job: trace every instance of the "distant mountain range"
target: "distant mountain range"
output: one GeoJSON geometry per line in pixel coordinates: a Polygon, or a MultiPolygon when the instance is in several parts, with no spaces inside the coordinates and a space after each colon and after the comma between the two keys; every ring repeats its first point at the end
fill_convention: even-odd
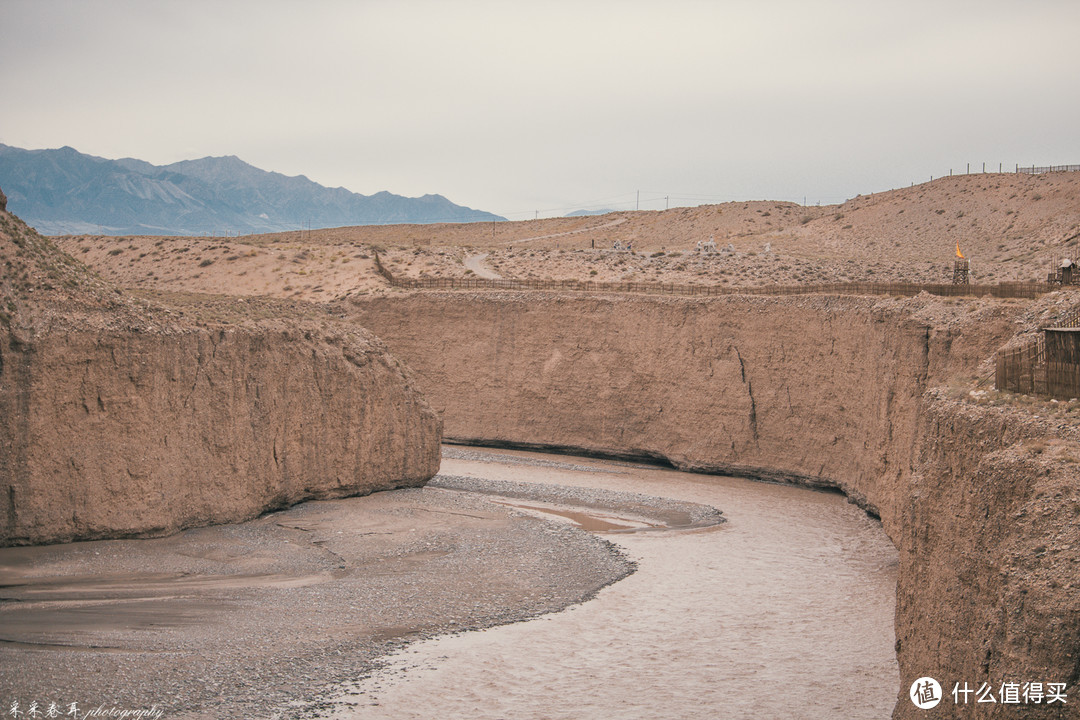
{"type": "Polygon", "coordinates": [[[274,232],[311,228],[380,224],[497,221],[503,217],[457,205],[438,194],[409,198],[383,191],[367,197],[342,188],[328,188],[301,176],[291,177],[257,168],[233,156],[188,160],[160,167],[132,158],[113,160],[82,154],[70,147],[45,150],[27,150],[0,144],[0,186],[8,198],[8,209],[44,234],[161,235],[199,235],[274,232]]]}

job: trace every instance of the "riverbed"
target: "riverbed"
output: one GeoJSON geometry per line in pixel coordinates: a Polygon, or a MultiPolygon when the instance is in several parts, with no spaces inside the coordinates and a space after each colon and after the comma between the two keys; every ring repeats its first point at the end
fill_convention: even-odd
{"type": "Polygon", "coordinates": [[[690,474],[633,463],[562,458],[531,453],[447,448],[440,475],[640,494],[719,508],[727,522],[706,527],[664,527],[616,507],[592,508],[489,497],[516,511],[581,525],[617,544],[637,565],[636,573],[602,590],[588,602],[530,621],[416,643],[396,654],[386,668],[359,682],[345,685],[334,701],[334,718],[527,718],[694,717],[881,718],[890,716],[899,683],[893,632],[897,553],[878,522],[837,494],[731,478],[690,474]]]}

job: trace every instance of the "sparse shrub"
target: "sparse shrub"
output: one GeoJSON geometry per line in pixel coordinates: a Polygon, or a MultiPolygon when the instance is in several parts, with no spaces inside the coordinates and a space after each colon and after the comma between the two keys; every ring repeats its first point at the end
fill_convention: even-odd
{"type": "Polygon", "coordinates": [[[1040,455],[1046,450],[1048,446],[1046,442],[1041,440],[1036,439],[1027,441],[1024,444],[1025,451],[1032,455],[1040,455]]]}
{"type": "Polygon", "coordinates": [[[123,252],[123,248],[118,248],[111,250],[109,253],[110,256],[115,256],[120,254],[123,252]]]}
{"type": "Polygon", "coordinates": [[[213,264],[215,260],[208,258],[203,260],[199,263],[199,267],[208,267],[208,266],[213,264]]]}

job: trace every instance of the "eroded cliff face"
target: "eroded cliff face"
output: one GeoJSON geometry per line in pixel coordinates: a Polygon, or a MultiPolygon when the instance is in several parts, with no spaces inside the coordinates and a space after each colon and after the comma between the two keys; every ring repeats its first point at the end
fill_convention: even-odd
{"type": "Polygon", "coordinates": [[[337,497],[423,483],[437,472],[442,425],[415,387],[411,375],[372,334],[324,316],[310,317],[273,308],[235,310],[236,322],[206,319],[198,308],[170,309],[120,293],[9,214],[0,212],[0,465],[0,545],[57,542],[97,538],[166,534],[186,527],[238,521],[306,499],[337,497]]]}
{"type": "Polygon", "coordinates": [[[8,460],[0,503],[0,543],[35,543],[172,532],[185,527],[238,521],[310,498],[337,497],[425,483],[438,469],[440,433],[437,417],[410,384],[398,363],[360,331],[329,336],[303,328],[272,323],[254,328],[189,329],[176,333],[143,335],[105,330],[43,335],[25,343],[3,344],[0,400],[9,419],[8,460]]]}
{"type": "MultiPolygon", "coordinates": [[[[943,717],[995,717],[1074,718],[1080,716],[1076,703],[1080,670],[1080,437],[1075,426],[1035,417],[1023,410],[974,406],[933,389],[925,397],[922,441],[900,521],[899,535],[892,537],[900,549],[896,628],[898,657],[908,686],[922,673],[939,679],[948,695],[938,714],[943,717]],[[987,682],[1000,700],[1003,683],[1065,683],[1069,704],[980,705],[977,710],[954,705],[951,693],[955,683],[977,689],[987,682]]],[[[925,714],[901,697],[894,717],[917,718],[925,714]]]]}
{"type": "MultiPolygon", "coordinates": [[[[948,400],[933,388],[958,377],[970,378],[978,365],[1011,336],[1022,304],[1003,301],[837,297],[730,297],[713,299],[431,293],[353,301],[350,312],[416,371],[421,389],[444,417],[447,438],[468,442],[501,443],[664,458],[683,469],[739,474],[839,488],[880,518],[900,552],[896,647],[903,677],[895,717],[914,717],[919,711],[906,699],[909,685],[923,675],[936,676],[944,684],[1018,681],[1075,682],[1080,645],[1076,592],[1066,587],[1080,576],[1075,533],[1078,471],[1060,453],[1043,455],[1037,469],[1023,449],[1023,439],[1061,433],[1050,426],[1031,426],[1025,415],[948,400]]],[[[935,710],[936,717],[965,712],[950,700],[935,710]]]]}
{"type": "MultiPolygon", "coordinates": [[[[437,410],[445,411],[446,437],[462,441],[503,442],[662,458],[683,469],[739,474],[839,487],[893,526],[897,513],[894,486],[910,468],[921,397],[933,365],[945,365],[957,331],[937,331],[914,313],[919,301],[876,298],[808,296],[777,298],[747,296],[703,299],[649,297],[427,294],[353,304],[356,319],[378,334],[417,371],[421,388],[437,410]]],[[[967,310],[984,324],[983,341],[991,345],[1011,333],[1008,305],[979,302],[967,310]]]]}

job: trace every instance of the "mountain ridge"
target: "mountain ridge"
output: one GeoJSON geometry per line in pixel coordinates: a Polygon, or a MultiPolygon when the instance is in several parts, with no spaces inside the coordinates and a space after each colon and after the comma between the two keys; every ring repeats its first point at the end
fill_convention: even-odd
{"type": "Polygon", "coordinates": [[[452,203],[442,195],[428,194],[414,199],[383,191],[368,196],[342,188],[328,188],[302,175],[290,176],[252,166],[235,155],[207,157],[158,166],[136,158],[108,159],[82,153],[69,146],[56,149],[27,150],[0,144],[0,186],[6,190],[12,210],[43,234],[176,235],[247,234],[346,226],[415,223],[497,221],[503,217],[452,203]]]}

